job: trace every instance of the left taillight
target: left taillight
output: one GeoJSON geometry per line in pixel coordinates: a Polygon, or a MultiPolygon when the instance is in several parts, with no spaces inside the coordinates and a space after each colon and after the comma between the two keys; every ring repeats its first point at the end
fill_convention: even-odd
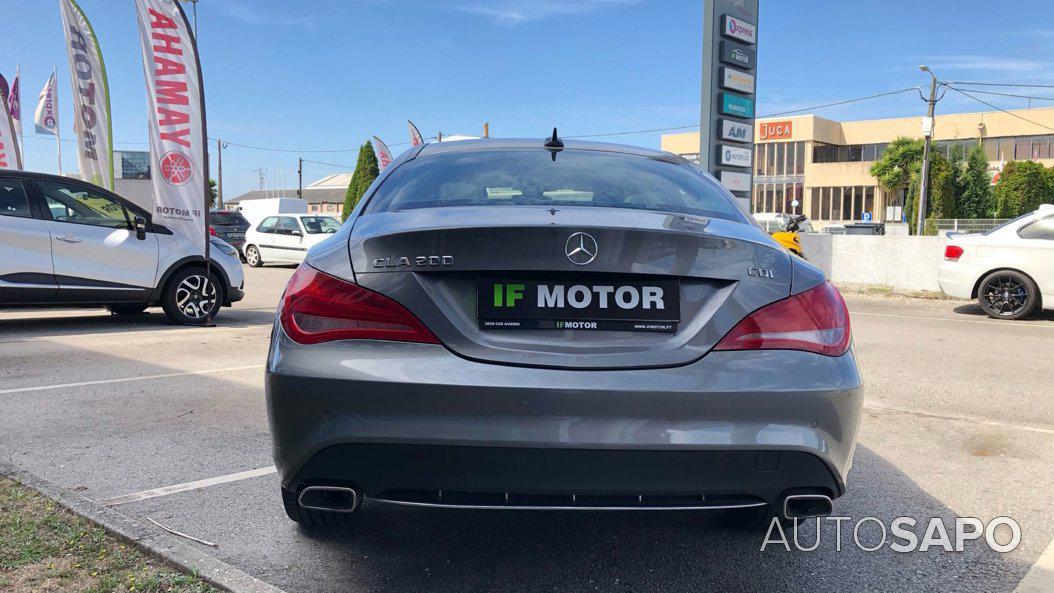
{"type": "Polygon", "coordinates": [[[280,321],[285,332],[291,339],[302,344],[314,344],[336,340],[366,339],[439,344],[439,340],[407,309],[392,299],[354,284],[326,274],[306,264],[302,264],[295,272],[287,284],[281,303],[280,321]]]}
{"type": "Polygon", "coordinates": [[[827,281],[813,288],[761,308],[740,321],[716,346],[714,350],[760,350],[777,349],[806,351],[831,356],[840,356],[848,350],[851,338],[850,321],[848,311],[844,301],[837,289],[827,281]]]}

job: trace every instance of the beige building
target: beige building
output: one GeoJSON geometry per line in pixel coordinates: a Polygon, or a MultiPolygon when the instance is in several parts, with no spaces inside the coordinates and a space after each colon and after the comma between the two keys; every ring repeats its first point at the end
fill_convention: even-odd
{"type": "MultiPolygon", "coordinates": [[[[811,115],[758,119],[755,124],[754,183],[751,203],[754,212],[800,212],[819,223],[868,219],[879,221],[900,221],[904,202],[904,190],[888,192],[879,187],[869,168],[884,152],[889,142],[900,136],[922,137],[920,117],[840,122],[811,115]],[[798,199],[798,208],[791,206],[798,199]]],[[[980,143],[984,147],[993,176],[1009,160],[1036,160],[1050,167],[1054,162],[1054,108],[940,115],[935,118],[933,149],[947,155],[953,145],[960,144],[967,148],[980,143]]],[[[662,149],[698,161],[699,133],[663,135],[661,142],[662,149]]]]}

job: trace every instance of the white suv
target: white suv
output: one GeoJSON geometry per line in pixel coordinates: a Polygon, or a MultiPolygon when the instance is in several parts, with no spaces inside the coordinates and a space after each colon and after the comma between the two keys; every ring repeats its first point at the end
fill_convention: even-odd
{"type": "Polygon", "coordinates": [[[150,214],[127,200],[90,183],[52,175],[9,170],[0,172],[0,306],[104,306],[117,315],[139,314],[150,306],[160,305],[174,322],[191,325],[202,323],[222,306],[243,299],[244,277],[236,249],[218,239],[211,238],[211,276],[206,278],[206,265],[199,248],[159,224],[152,224],[150,214]]]}

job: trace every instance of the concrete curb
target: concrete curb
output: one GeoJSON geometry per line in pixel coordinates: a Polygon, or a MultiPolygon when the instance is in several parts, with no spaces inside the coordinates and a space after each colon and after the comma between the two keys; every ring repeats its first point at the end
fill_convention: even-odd
{"type": "Polygon", "coordinates": [[[102,527],[115,536],[139,547],[165,563],[196,575],[211,584],[234,593],[285,593],[281,589],[260,580],[159,530],[151,529],[128,516],[69,490],[57,486],[6,461],[0,461],[0,474],[7,476],[51,499],[75,514],[102,527]]]}

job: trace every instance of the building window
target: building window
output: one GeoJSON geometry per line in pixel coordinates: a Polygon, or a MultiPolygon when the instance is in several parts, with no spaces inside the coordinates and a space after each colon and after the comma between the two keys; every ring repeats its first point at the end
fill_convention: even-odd
{"type": "Polygon", "coordinates": [[[145,151],[135,151],[133,152],[120,152],[120,162],[121,178],[126,179],[150,179],[150,153],[145,151]]]}

